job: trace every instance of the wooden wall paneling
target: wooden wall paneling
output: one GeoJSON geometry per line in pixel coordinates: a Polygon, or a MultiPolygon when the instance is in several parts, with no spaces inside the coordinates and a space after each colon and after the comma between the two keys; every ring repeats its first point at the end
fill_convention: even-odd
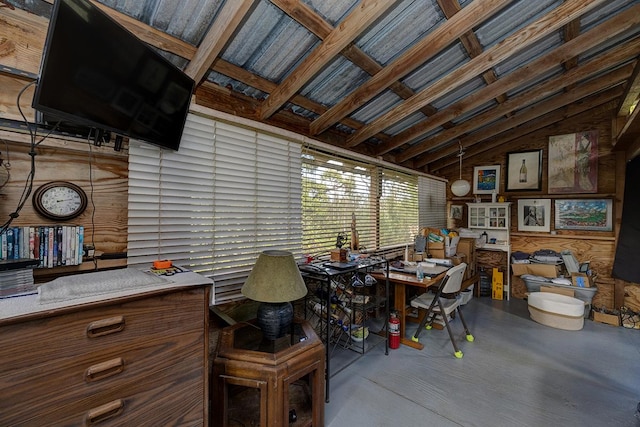
{"type": "Polygon", "coordinates": [[[40,66],[41,58],[49,22],[47,18],[32,14],[18,8],[3,7],[0,17],[0,67],[7,67],[11,69],[18,70],[37,75],[40,66]]]}
{"type": "MultiPolygon", "coordinates": [[[[35,176],[31,193],[19,215],[13,222],[11,226],[36,225],[49,225],[55,223],[37,215],[32,206],[32,193],[41,185],[47,182],[57,180],[70,181],[80,186],[87,194],[89,201],[86,211],[76,219],[56,224],[81,225],[85,227],[85,244],[94,244],[97,252],[110,253],[123,253],[127,251],[128,160],[127,151],[115,152],[112,148],[91,146],[91,152],[87,142],[51,138],[46,140],[36,149],[35,164],[35,176]]],[[[23,134],[1,131],[0,140],[7,141],[11,166],[11,178],[5,187],[0,190],[0,219],[3,224],[17,207],[30,170],[30,162],[28,137],[23,134]]],[[[101,263],[98,268],[126,265],[126,259],[101,263]]],[[[0,144],[2,155],[6,162],[7,156],[4,144],[0,144]]],[[[36,271],[36,275],[51,275],[51,271],[36,271]]],[[[83,268],[78,267],[64,267],[65,271],[75,271],[83,268]]],[[[84,267],[93,268],[92,264],[84,267]]]]}

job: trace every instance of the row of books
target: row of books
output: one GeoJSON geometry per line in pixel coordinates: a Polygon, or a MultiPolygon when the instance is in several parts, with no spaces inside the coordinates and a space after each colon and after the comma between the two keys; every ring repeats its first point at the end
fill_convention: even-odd
{"type": "Polygon", "coordinates": [[[36,259],[40,261],[38,267],[45,268],[51,268],[59,266],[81,265],[83,256],[84,226],[57,225],[55,226],[33,226],[11,227],[0,235],[0,259],[18,259],[23,258],[36,259]]]}

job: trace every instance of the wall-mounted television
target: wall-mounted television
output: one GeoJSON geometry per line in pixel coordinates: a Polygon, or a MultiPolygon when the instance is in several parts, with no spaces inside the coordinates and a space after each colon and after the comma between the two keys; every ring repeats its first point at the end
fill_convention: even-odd
{"type": "Polygon", "coordinates": [[[57,120],[109,131],[173,150],[178,150],[195,82],[176,66],[111,18],[88,0],[56,0],[53,7],[43,54],[39,76],[32,106],[47,116],[49,121],[57,120]]]}

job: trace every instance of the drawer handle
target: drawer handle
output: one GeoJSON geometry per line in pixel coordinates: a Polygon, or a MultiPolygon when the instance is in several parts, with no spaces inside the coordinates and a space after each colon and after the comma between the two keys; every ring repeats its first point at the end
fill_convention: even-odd
{"type": "Polygon", "coordinates": [[[86,371],[85,376],[85,381],[89,382],[98,381],[120,373],[124,371],[124,360],[118,357],[101,363],[90,366],[86,371]]]}
{"type": "Polygon", "coordinates": [[[124,403],[122,399],[118,399],[98,407],[92,409],[87,412],[86,425],[88,426],[92,426],[102,422],[119,415],[123,412],[124,408],[124,403]]]}
{"type": "Polygon", "coordinates": [[[108,318],[96,321],[89,324],[87,328],[87,335],[89,338],[93,338],[119,332],[125,329],[125,321],[124,316],[116,316],[114,317],[108,318]]]}

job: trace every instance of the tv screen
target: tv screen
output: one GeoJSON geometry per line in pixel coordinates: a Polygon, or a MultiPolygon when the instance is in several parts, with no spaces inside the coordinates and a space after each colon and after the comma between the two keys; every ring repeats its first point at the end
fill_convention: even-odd
{"type": "Polygon", "coordinates": [[[118,134],[174,150],[178,149],[195,82],[183,72],[87,0],[56,0],[49,25],[38,82],[32,106],[50,118],[111,131],[118,134]]]}

